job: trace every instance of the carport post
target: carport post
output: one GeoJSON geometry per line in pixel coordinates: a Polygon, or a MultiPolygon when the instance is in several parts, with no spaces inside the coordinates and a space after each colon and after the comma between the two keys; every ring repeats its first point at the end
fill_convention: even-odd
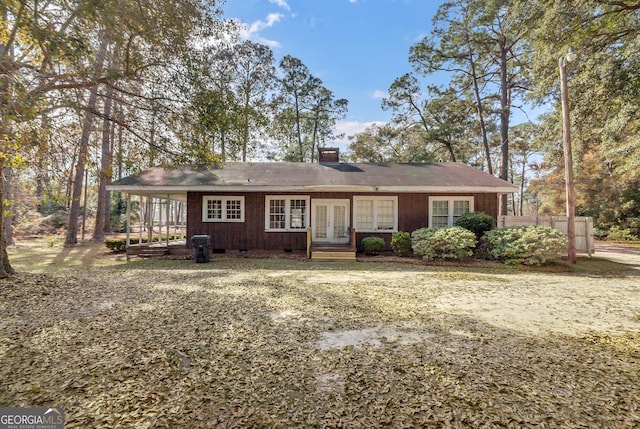
{"type": "Polygon", "coordinates": [[[130,226],[131,220],[131,194],[127,193],[126,202],[126,248],[127,250],[130,246],[130,230],[131,224],[130,226]]]}
{"type": "Polygon", "coordinates": [[[171,201],[170,199],[170,195],[167,195],[166,208],[166,227],[167,235],[166,240],[167,250],[169,246],[170,225],[169,218],[170,220],[170,205],[171,201]]]}
{"type": "Polygon", "coordinates": [[[130,246],[130,239],[131,217],[131,194],[127,192],[126,203],[126,242],[125,249],[127,261],[129,261],[129,252],[128,250],[130,246]]]}

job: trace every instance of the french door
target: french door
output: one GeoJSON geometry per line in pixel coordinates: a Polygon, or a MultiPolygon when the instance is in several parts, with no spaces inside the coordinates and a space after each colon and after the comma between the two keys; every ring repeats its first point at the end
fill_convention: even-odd
{"type": "Polygon", "coordinates": [[[312,240],[316,242],[331,243],[348,243],[349,239],[349,200],[339,199],[313,199],[311,204],[312,206],[312,240]]]}

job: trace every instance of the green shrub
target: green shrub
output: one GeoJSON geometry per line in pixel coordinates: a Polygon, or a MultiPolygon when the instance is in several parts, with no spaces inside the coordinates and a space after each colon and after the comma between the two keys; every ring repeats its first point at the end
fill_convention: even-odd
{"type": "MultiPolygon", "coordinates": [[[[109,238],[105,240],[105,246],[112,251],[116,252],[125,251],[126,249],[126,238],[109,238]]],[[[141,241],[139,237],[130,237],[130,244],[135,245],[141,243],[147,243],[148,241],[147,237],[143,237],[141,241]]],[[[185,234],[180,234],[176,235],[170,235],[168,239],[172,240],[185,238],[185,234]]],[[[155,236],[152,238],[152,242],[158,242],[158,238],[159,237],[155,236]]],[[[161,237],[161,241],[165,241],[168,237],[165,236],[161,237]]]]}
{"type": "MultiPolygon", "coordinates": [[[[126,239],[120,238],[109,238],[105,240],[105,246],[110,250],[116,252],[122,251],[126,250],[126,239]]],[[[133,238],[131,238],[131,244],[135,244],[133,242],[133,238]]],[[[138,239],[136,237],[136,245],[138,239]]]]}
{"type": "Polygon", "coordinates": [[[493,229],[495,225],[493,217],[483,212],[470,212],[461,216],[455,221],[455,225],[466,229],[474,233],[477,240],[480,240],[484,233],[493,229]]]}
{"type": "Polygon", "coordinates": [[[539,265],[558,258],[561,253],[567,250],[567,239],[561,232],[555,229],[543,226],[520,226],[495,229],[487,232],[483,237],[483,242],[487,244],[489,254],[494,258],[509,264],[539,265]]]}
{"type": "Polygon", "coordinates": [[[422,228],[415,231],[411,235],[412,248],[415,253],[421,256],[426,260],[441,259],[462,259],[471,256],[476,243],[475,235],[470,231],[458,226],[443,228],[422,228]]]}
{"type": "Polygon", "coordinates": [[[399,231],[393,233],[391,241],[391,247],[395,255],[403,257],[409,255],[411,251],[411,237],[410,233],[406,232],[399,231]]]}
{"type": "Polygon", "coordinates": [[[364,249],[365,254],[370,255],[374,255],[384,251],[386,248],[386,244],[383,238],[377,237],[367,237],[362,240],[362,245],[364,249]]]}
{"type": "Polygon", "coordinates": [[[608,239],[616,241],[631,241],[639,239],[635,236],[629,228],[621,228],[617,226],[612,226],[607,236],[608,239]]]}
{"type": "Polygon", "coordinates": [[[606,229],[604,229],[596,227],[595,229],[594,227],[594,238],[598,240],[604,240],[608,237],[609,231],[606,229]]]}
{"type": "Polygon", "coordinates": [[[633,218],[627,218],[625,222],[625,225],[630,232],[636,239],[640,239],[640,219],[639,217],[635,217],[633,218]]]}

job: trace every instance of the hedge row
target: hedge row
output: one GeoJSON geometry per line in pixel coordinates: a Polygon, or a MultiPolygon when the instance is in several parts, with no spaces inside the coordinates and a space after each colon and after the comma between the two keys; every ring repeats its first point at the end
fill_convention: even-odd
{"type": "Polygon", "coordinates": [[[489,254],[494,258],[510,264],[539,265],[558,258],[561,253],[567,248],[567,238],[559,231],[549,227],[532,225],[532,226],[511,227],[492,230],[484,234],[482,241],[486,243],[489,254]]]}
{"type": "MultiPolygon", "coordinates": [[[[126,250],[126,238],[109,238],[105,240],[105,246],[112,251],[122,251],[126,250]]],[[[141,240],[139,237],[130,237],[130,244],[134,245],[142,243],[148,243],[148,239],[144,236],[141,240]]],[[[183,234],[176,235],[170,235],[169,240],[181,239],[187,237],[183,234]]],[[[159,239],[156,237],[152,237],[152,242],[166,241],[168,237],[164,236],[159,239]]]]}
{"type": "Polygon", "coordinates": [[[393,234],[391,245],[395,254],[399,256],[407,256],[411,251],[426,260],[443,259],[462,259],[473,256],[502,261],[508,264],[538,265],[557,259],[567,247],[567,241],[563,234],[558,230],[542,226],[525,226],[494,229],[493,217],[482,213],[467,213],[456,221],[456,226],[444,228],[421,228],[410,234],[406,232],[397,232],[393,234]]]}
{"type": "Polygon", "coordinates": [[[424,260],[445,259],[455,259],[460,260],[472,256],[477,241],[473,232],[458,226],[453,227],[439,228],[422,228],[415,231],[411,234],[411,238],[412,248],[415,254],[422,256],[424,260]]]}

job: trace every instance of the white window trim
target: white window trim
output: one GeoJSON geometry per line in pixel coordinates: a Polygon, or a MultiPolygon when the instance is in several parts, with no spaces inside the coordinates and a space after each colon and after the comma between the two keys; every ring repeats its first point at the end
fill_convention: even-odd
{"type": "Polygon", "coordinates": [[[393,233],[398,231],[398,220],[399,216],[398,209],[398,196],[353,196],[354,215],[353,218],[354,227],[357,232],[393,233]],[[375,202],[381,200],[393,200],[394,210],[393,229],[377,229],[377,206],[375,202]],[[359,229],[356,223],[358,214],[357,212],[358,208],[357,201],[363,201],[365,200],[374,202],[372,206],[373,210],[373,222],[374,228],[368,229],[359,229]]]}
{"type": "Polygon", "coordinates": [[[310,196],[306,195],[265,195],[265,232],[302,232],[306,231],[310,224],[310,215],[311,209],[310,200],[310,196]],[[285,200],[285,228],[270,228],[270,200],[285,200]],[[291,200],[304,200],[306,209],[304,224],[303,228],[291,228],[291,200]]]}
{"type": "Polygon", "coordinates": [[[428,201],[428,226],[432,228],[433,220],[432,201],[448,201],[448,226],[453,226],[453,201],[469,201],[469,208],[470,212],[474,212],[474,196],[429,196],[428,201]]]}
{"type": "Polygon", "coordinates": [[[202,201],[202,222],[233,222],[240,223],[244,222],[245,218],[245,196],[230,196],[208,195],[204,195],[202,201]],[[222,219],[212,219],[207,217],[207,202],[210,200],[222,200],[222,219]],[[227,207],[227,201],[240,201],[240,219],[228,219],[227,214],[226,205],[227,207]]]}

